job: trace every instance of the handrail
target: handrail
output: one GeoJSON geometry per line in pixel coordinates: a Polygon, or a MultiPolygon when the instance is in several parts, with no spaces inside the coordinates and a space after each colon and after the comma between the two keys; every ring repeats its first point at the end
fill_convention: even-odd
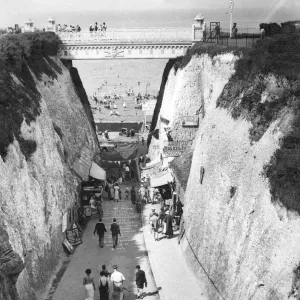
{"type": "Polygon", "coordinates": [[[222,294],[218,288],[215,283],[210,276],[208,272],[204,267],[200,260],[196,254],[187,236],[186,231],[185,234],[183,233],[182,237],[184,235],[188,244],[196,260],[203,271],[217,292],[221,297],[223,300],[227,300],[226,299],[222,294]]]}
{"type": "Polygon", "coordinates": [[[90,42],[94,41],[96,42],[112,40],[115,41],[191,41],[191,28],[145,28],[147,29],[136,28],[129,30],[122,28],[118,29],[112,29],[105,31],[90,32],[89,30],[85,30],[78,32],[59,32],[58,34],[64,43],[69,42],[90,42]]]}

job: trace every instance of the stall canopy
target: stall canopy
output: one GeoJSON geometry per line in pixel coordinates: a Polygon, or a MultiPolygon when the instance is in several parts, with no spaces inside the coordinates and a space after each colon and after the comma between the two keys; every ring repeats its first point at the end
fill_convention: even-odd
{"type": "Polygon", "coordinates": [[[104,170],[94,162],[93,161],[90,169],[90,176],[91,176],[96,179],[102,180],[106,180],[106,171],[104,170]]]}
{"type": "Polygon", "coordinates": [[[162,186],[168,184],[168,182],[173,182],[173,178],[169,170],[167,170],[151,176],[150,179],[150,185],[151,187],[155,187],[162,186]]]}

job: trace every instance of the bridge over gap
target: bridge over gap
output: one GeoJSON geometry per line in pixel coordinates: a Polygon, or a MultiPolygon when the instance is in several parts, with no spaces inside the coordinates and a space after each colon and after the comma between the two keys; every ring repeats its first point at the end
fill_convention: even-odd
{"type": "Polygon", "coordinates": [[[128,28],[126,29],[113,29],[102,32],[96,32],[82,31],[78,33],[63,33],[59,34],[63,44],[60,49],[59,54],[60,58],[68,60],[88,59],[165,59],[174,58],[183,55],[193,44],[191,28],[128,28]]]}
{"type": "Polygon", "coordinates": [[[211,22],[209,31],[207,30],[203,15],[200,14],[196,16],[192,27],[177,27],[169,28],[165,27],[159,28],[127,28],[111,29],[104,31],[90,32],[89,30],[85,30],[78,32],[60,32],[58,33],[63,43],[61,46],[58,54],[61,59],[68,60],[90,60],[113,59],[169,59],[184,55],[189,48],[195,43],[199,41],[213,43],[229,47],[252,47],[259,38],[259,35],[244,33],[240,38],[231,39],[217,32],[216,27],[211,27],[219,22],[211,22]]]}

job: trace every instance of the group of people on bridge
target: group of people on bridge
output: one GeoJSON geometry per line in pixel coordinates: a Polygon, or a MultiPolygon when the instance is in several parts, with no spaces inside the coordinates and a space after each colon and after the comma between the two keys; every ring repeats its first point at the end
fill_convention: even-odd
{"type": "Polygon", "coordinates": [[[96,21],[94,26],[91,24],[90,23],[89,30],[91,32],[99,32],[103,31],[102,32],[107,30],[107,26],[105,22],[101,23],[103,24],[98,25],[98,21],[97,23],[96,21]]]}
{"type": "Polygon", "coordinates": [[[65,24],[63,25],[58,24],[57,27],[57,32],[62,33],[62,32],[77,33],[81,31],[81,27],[79,25],[73,26],[75,25],[69,25],[65,24]]]}

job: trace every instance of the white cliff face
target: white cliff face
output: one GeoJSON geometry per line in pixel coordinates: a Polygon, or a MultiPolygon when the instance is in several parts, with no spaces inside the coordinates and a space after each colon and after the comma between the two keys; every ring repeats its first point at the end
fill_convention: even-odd
{"type": "Polygon", "coordinates": [[[168,140],[165,128],[170,128],[172,137],[174,141],[193,141],[194,137],[197,132],[197,128],[182,127],[182,116],[196,116],[198,113],[200,122],[210,105],[211,99],[219,96],[233,71],[234,63],[236,58],[231,54],[227,54],[222,56],[217,56],[212,60],[208,55],[198,56],[194,56],[189,63],[184,69],[178,69],[176,73],[174,67],[170,71],[166,85],[161,108],[156,128],[159,129],[160,137],[158,141],[153,137],[149,149],[149,156],[152,160],[159,155],[168,140]],[[171,122],[167,125],[160,121],[161,116],[171,122]],[[211,88],[214,82],[214,89],[211,88]]]}
{"type": "MultiPolygon", "coordinates": [[[[229,79],[234,72],[234,62],[238,58],[229,53],[211,58],[207,55],[195,56],[186,67],[175,74],[171,71],[167,84],[160,114],[169,117],[173,128],[172,135],[181,141],[188,137],[195,137],[193,146],[194,150],[192,163],[185,195],[184,217],[186,233],[181,244],[185,259],[198,278],[206,282],[209,300],[222,299],[192,255],[192,249],[224,298],[233,300],[248,299],[287,299],[292,284],[293,268],[299,264],[300,254],[300,215],[287,211],[282,205],[271,203],[270,184],[264,173],[264,168],[280,145],[280,139],[290,132],[293,115],[286,109],[282,110],[276,121],[272,123],[259,141],[254,143],[249,139],[249,130],[253,125],[242,118],[234,120],[228,111],[217,107],[217,100],[229,79]],[[184,114],[191,114],[202,104],[200,124],[196,132],[191,134],[180,126],[179,117],[184,114]],[[200,181],[200,168],[205,170],[202,185],[200,181]]],[[[262,96],[262,103],[277,85],[274,76],[264,79],[269,82],[262,96]]],[[[153,137],[149,151],[152,158],[156,157],[161,149],[154,151],[153,146],[159,144],[153,137]]]]}
{"type": "Polygon", "coordinates": [[[27,140],[34,140],[37,144],[37,149],[27,162],[16,140],[9,147],[9,151],[5,163],[0,157],[0,201],[1,205],[0,216],[4,223],[12,248],[21,258],[25,264],[25,268],[19,276],[16,286],[21,300],[41,299],[50,278],[63,255],[62,242],[62,216],[78,199],[78,187],[80,180],[71,169],[72,164],[80,155],[81,148],[85,145],[91,148],[95,152],[97,148],[94,132],[86,116],[81,103],[77,95],[68,70],[64,67],[60,61],[52,58],[52,62],[62,70],[56,73],[57,79],[50,78],[44,74],[42,79],[36,79],[37,87],[41,95],[41,112],[34,122],[28,124],[24,121],[21,128],[22,137],[27,140]],[[59,136],[53,126],[59,126],[63,135],[59,136]]]}

